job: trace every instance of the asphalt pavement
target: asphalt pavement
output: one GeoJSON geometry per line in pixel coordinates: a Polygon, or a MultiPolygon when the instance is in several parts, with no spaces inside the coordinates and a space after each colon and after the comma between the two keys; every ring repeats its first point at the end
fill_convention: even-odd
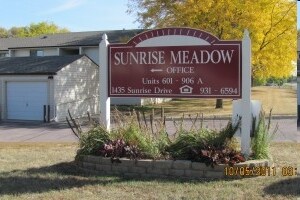
{"type": "Polygon", "coordinates": [[[57,123],[27,122],[17,122],[12,121],[8,122],[0,122],[0,142],[74,142],[78,141],[77,137],[74,135],[68,125],[64,123],[57,123]]]}
{"type": "MultiPolygon", "coordinates": [[[[12,121],[10,122],[0,122],[0,142],[77,142],[78,140],[66,123],[59,123],[51,122],[53,123],[30,122],[16,122],[12,121]]],[[[287,142],[300,142],[300,127],[297,131],[297,122],[296,117],[277,117],[272,120],[271,129],[272,131],[278,123],[278,129],[274,136],[274,141],[287,142]]],[[[202,126],[212,129],[220,129],[226,125],[229,119],[207,119],[203,121],[202,126]]],[[[181,122],[176,121],[175,126],[173,121],[167,119],[166,123],[167,131],[170,135],[174,134],[179,127],[181,122]]],[[[193,124],[191,120],[185,120],[183,123],[184,128],[188,130],[192,128],[192,124],[193,124]]],[[[194,125],[198,128],[202,125],[199,121],[194,125]]],[[[153,127],[155,128],[155,124],[153,127]]],[[[89,127],[85,127],[86,129],[89,127]]]]}

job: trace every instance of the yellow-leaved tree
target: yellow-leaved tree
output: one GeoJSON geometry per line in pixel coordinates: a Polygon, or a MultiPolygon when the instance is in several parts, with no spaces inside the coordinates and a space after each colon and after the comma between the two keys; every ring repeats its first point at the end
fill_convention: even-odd
{"type": "Polygon", "coordinates": [[[245,29],[249,30],[252,43],[252,74],[254,78],[261,78],[265,79],[273,76],[280,78],[290,76],[294,68],[292,61],[296,61],[296,37],[297,33],[296,26],[296,2],[285,0],[257,0],[253,1],[241,0],[130,0],[129,7],[129,12],[137,14],[137,20],[143,28],[157,28],[174,26],[179,27],[190,27],[205,30],[224,40],[231,39],[236,39],[241,40],[245,29]]]}
{"type": "Polygon", "coordinates": [[[249,30],[252,43],[252,78],[256,80],[265,80],[271,77],[279,78],[283,78],[291,76],[295,66],[292,62],[296,60],[296,37],[297,33],[296,26],[296,2],[287,0],[254,0],[250,1],[246,0],[130,0],[128,6],[128,12],[136,15],[137,22],[139,22],[143,28],[158,28],[174,26],[179,27],[189,27],[201,29],[211,33],[222,40],[232,39],[235,40],[241,40],[245,29],[249,30]]]}

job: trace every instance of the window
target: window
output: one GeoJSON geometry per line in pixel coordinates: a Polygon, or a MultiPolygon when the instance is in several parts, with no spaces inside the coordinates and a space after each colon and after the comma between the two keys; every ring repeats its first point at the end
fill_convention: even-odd
{"type": "Polygon", "coordinates": [[[44,51],[42,50],[30,50],[30,56],[44,56],[44,51]]]}
{"type": "Polygon", "coordinates": [[[37,56],[44,56],[44,51],[42,50],[37,50],[37,56]]]}

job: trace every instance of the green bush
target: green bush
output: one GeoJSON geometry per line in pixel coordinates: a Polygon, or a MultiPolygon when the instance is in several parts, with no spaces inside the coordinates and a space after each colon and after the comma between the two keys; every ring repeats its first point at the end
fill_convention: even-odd
{"type": "Polygon", "coordinates": [[[267,79],[267,83],[272,84],[274,84],[278,86],[282,86],[283,84],[288,82],[288,77],[284,77],[280,78],[276,77],[271,77],[267,79]]]}
{"type": "Polygon", "coordinates": [[[184,120],[184,116],[176,128],[178,136],[171,141],[167,132],[166,133],[165,120],[158,120],[150,119],[150,124],[146,121],[143,123],[139,121],[140,117],[134,113],[127,115],[117,113],[115,121],[115,127],[108,133],[104,127],[98,126],[81,135],[79,139],[80,147],[77,156],[84,155],[100,155],[116,157],[121,156],[126,156],[131,151],[130,158],[135,159],[140,158],[155,159],[159,159],[163,158],[168,159],[181,159],[205,162],[209,164],[223,163],[233,162],[231,163],[239,162],[242,160],[237,151],[229,146],[231,140],[233,140],[233,136],[240,124],[240,121],[234,126],[230,121],[225,128],[219,131],[207,129],[202,127],[202,120],[201,122],[201,126],[198,130],[195,124],[197,117],[193,120],[193,124],[190,130],[186,130],[183,125],[184,120]],[[236,160],[231,159],[232,157],[236,160]]]}
{"type": "Polygon", "coordinates": [[[218,131],[201,128],[198,130],[189,131],[181,130],[178,137],[176,138],[174,142],[170,144],[167,148],[167,152],[169,152],[173,158],[178,159],[183,159],[192,160],[196,161],[199,160],[199,152],[204,149],[221,149],[227,147],[228,141],[232,139],[234,134],[240,125],[240,121],[234,126],[230,121],[225,128],[218,132],[218,131]]]}
{"type": "Polygon", "coordinates": [[[151,158],[156,156],[157,150],[155,153],[155,147],[152,140],[151,141],[152,138],[146,133],[142,133],[141,129],[135,124],[131,124],[125,129],[124,129],[119,137],[120,138],[124,139],[126,143],[131,144],[129,145],[134,145],[138,146],[141,151],[147,156],[151,158]]]}
{"type": "Polygon", "coordinates": [[[253,78],[253,82],[252,85],[255,86],[262,86],[266,84],[267,82],[268,81],[264,78],[253,78]]]}
{"type": "Polygon", "coordinates": [[[253,135],[251,141],[252,157],[255,159],[266,159],[270,158],[270,154],[269,150],[270,144],[277,130],[278,126],[276,126],[273,132],[274,133],[270,133],[271,115],[271,111],[270,111],[268,123],[266,123],[265,114],[263,111],[259,114],[258,124],[256,128],[254,128],[253,135]]]}
{"type": "Polygon", "coordinates": [[[145,159],[146,158],[155,159],[163,157],[165,153],[165,148],[167,144],[168,146],[169,139],[166,133],[163,128],[152,132],[153,128],[148,127],[140,125],[135,114],[128,116],[123,116],[125,115],[118,116],[117,122],[117,126],[111,132],[111,138],[115,140],[118,139],[122,139],[128,144],[133,146],[137,146],[143,153],[145,159]]]}
{"type": "Polygon", "coordinates": [[[197,152],[200,150],[205,147],[205,136],[209,136],[211,134],[204,133],[210,131],[205,129],[201,129],[201,131],[197,131],[193,132],[184,131],[180,132],[177,138],[167,147],[166,151],[169,152],[172,157],[176,159],[180,159],[193,160],[195,159],[195,153],[193,152],[197,152]]]}
{"type": "Polygon", "coordinates": [[[80,149],[78,151],[77,155],[93,155],[97,154],[97,152],[104,144],[105,143],[109,141],[109,134],[104,127],[98,126],[97,126],[88,131],[80,136],[79,141],[79,145],[80,149]]]}

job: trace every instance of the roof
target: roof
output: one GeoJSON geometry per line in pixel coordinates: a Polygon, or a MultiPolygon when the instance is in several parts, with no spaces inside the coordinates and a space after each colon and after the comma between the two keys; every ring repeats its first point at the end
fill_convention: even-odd
{"type": "Polygon", "coordinates": [[[146,31],[142,29],[134,29],[130,30],[123,30],[101,31],[79,32],[58,33],[54,34],[47,34],[36,37],[18,38],[0,38],[0,51],[11,49],[22,48],[28,48],[49,47],[57,47],[80,46],[98,46],[101,40],[104,33],[106,33],[108,37],[108,41],[111,43],[122,43],[124,39],[128,39],[144,31],[146,31]]]}
{"type": "Polygon", "coordinates": [[[69,64],[83,57],[85,57],[85,55],[71,55],[67,56],[55,56],[33,57],[10,57],[0,58],[0,75],[54,75],[64,67],[69,64]]]}

